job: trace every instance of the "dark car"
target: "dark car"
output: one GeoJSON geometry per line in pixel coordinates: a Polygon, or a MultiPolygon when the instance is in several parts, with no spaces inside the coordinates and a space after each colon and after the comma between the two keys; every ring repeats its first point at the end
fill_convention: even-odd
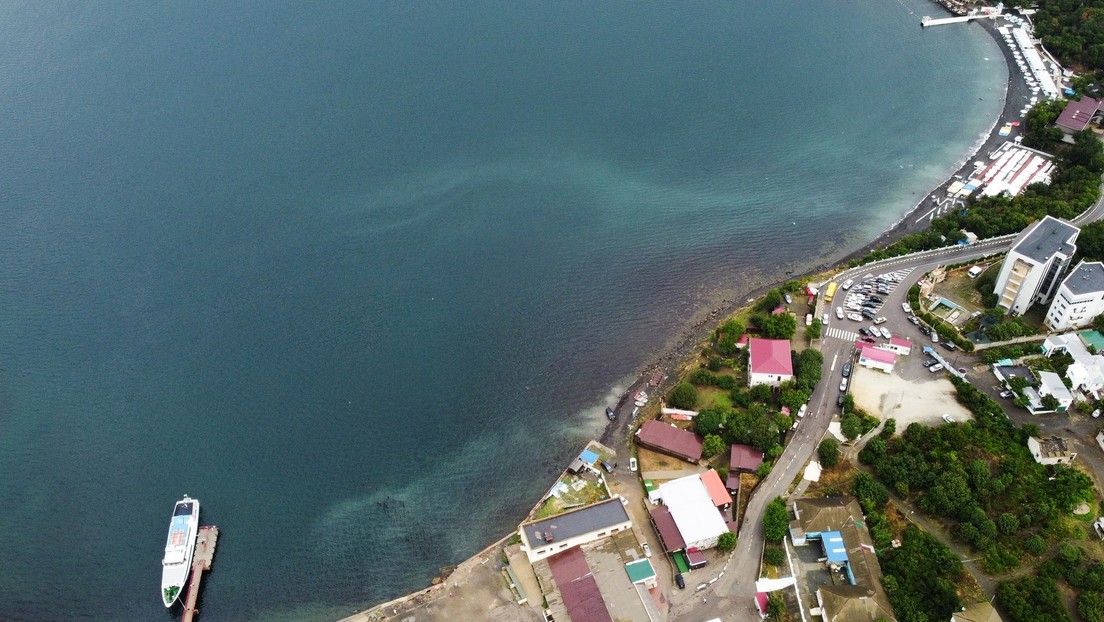
{"type": "Polygon", "coordinates": [[[884,301],[881,297],[877,296],[871,296],[870,295],[869,300],[878,303],[883,303],[884,301]]]}
{"type": "Polygon", "coordinates": [[[943,341],[940,345],[946,349],[950,351],[952,351],[956,350],[956,345],[952,342],[947,341],[943,341]]]}
{"type": "Polygon", "coordinates": [[[850,361],[843,366],[842,371],[842,376],[846,378],[850,376],[852,367],[850,361]]]}
{"type": "Polygon", "coordinates": [[[931,329],[925,326],[921,326],[919,329],[921,333],[925,335],[930,337],[932,333],[931,329]]]}
{"type": "Polygon", "coordinates": [[[685,589],[685,581],[682,575],[680,573],[675,575],[675,582],[679,589],[685,589]]]}
{"type": "Polygon", "coordinates": [[[874,338],[869,336],[862,338],[862,341],[868,343],[874,343],[876,342],[874,338]]]}
{"type": "Polygon", "coordinates": [[[610,465],[609,463],[603,460],[604,461],[600,461],[600,463],[603,469],[608,473],[613,473],[615,467],[610,465]]]}
{"type": "Polygon", "coordinates": [[[870,335],[870,331],[867,328],[863,327],[858,330],[859,334],[865,337],[870,335]]]}
{"type": "Polygon", "coordinates": [[[606,414],[607,418],[611,421],[612,421],[616,418],[615,412],[612,407],[607,407],[606,410],[606,414]]]}
{"type": "Polygon", "coordinates": [[[932,358],[927,358],[923,363],[924,367],[930,367],[938,362],[936,360],[932,358]]]}

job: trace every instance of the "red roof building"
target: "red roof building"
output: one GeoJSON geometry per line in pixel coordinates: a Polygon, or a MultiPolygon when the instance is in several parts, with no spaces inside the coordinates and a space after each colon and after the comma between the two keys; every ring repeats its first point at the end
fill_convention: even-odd
{"type": "Polygon", "coordinates": [[[895,364],[897,354],[893,352],[876,347],[869,347],[861,349],[858,364],[873,369],[878,369],[887,373],[891,373],[895,364]]]}
{"type": "Polygon", "coordinates": [[[1055,122],[1055,126],[1068,133],[1076,133],[1087,128],[1094,115],[1104,107],[1104,101],[1083,96],[1080,101],[1069,101],[1063,111],[1055,122]]]}
{"type": "Polygon", "coordinates": [[[564,604],[571,619],[577,622],[613,622],[595,579],[580,548],[575,547],[547,559],[556,585],[560,592],[564,604]]]}
{"type": "Polygon", "coordinates": [[[732,474],[737,474],[741,472],[755,473],[763,462],[764,455],[754,447],[740,444],[735,444],[731,445],[730,466],[729,471],[731,480],[732,474]]]}
{"type": "Polygon", "coordinates": [[[670,512],[670,509],[665,505],[661,505],[650,511],[650,519],[657,534],[658,534],[666,552],[671,553],[685,549],[686,545],[684,540],[670,512]]]}
{"type": "Polygon", "coordinates": [[[647,420],[636,433],[638,445],[657,451],[694,463],[701,459],[702,449],[702,439],[692,432],[655,420],[647,420]]]}
{"type": "Polygon", "coordinates": [[[732,504],[732,497],[728,492],[717,471],[710,469],[700,476],[715,506],[719,508],[724,508],[732,504]]]}
{"type": "Polygon", "coordinates": [[[749,386],[755,386],[761,384],[776,386],[793,379],[793,372],[790,345],[788,340],[752,338],[749,345],[750,354],[749,373],[749,386]]]}

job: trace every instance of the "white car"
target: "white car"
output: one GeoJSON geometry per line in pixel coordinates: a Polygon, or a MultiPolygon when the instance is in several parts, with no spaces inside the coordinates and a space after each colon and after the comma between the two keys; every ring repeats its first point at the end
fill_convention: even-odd
{"type": "Polygon", "coordinates": [[[791,296],[787,293],[788,294],[784,294],[784,299],[787,305],[788,304],[792,304],[793,301],[791,296]]]}
{"type": "Polygon", "coordinates": [[[956,421],[948,414],[944,414],[943,413],[942,418],[946,423],[953,423],[956,421]]]}
{"type": "Polygon", "coordinates": [[[858,322],[862,322],[863,318],[860,314],[856,313],[851,313],[847,315],[848,320],[849,319],[858,322]]]}
{"type": "Polygon", "coordinates": [[[840,320],[844,319],[844,311],[842,307],[837,307],[835,312],[838,319],[840,319],[840,320]]]}
{"type": "Polygon", "coordinates": [[[652,555],[650,547],[648,543],[642,543],[642,548],[646,557],[650,558],[652,555]]]}
{"type": "Polygon", "coordinates": [[[848,290],[852,287],[853,283],[853,279],[849,279],[843,283],[841,287],[844,290],[848,290]]]}
{"type": "Polygon", "coordinates": [[[879,325],[884,323],[888,320],[884,317],[879,317],[874,320],[874,325],[879,325]]]}
{"type": "Polygon", "coordinates": [[[910,306],[907,302],[902,302],[901,306],[904,312],[909,313],[911,313],[912,310],[910,306]]]}
{"type": "Polygon", "coordinates": [[[629,461],[629,470],[632,472],[636,472],[638,468],[638,463],[636,458],[632,457],[629,461]]]}
{"type": "Polygon", "coordinates": [[[826,311],[823,315],[822,319],[822,323],[826,325],[829,323],[830,318],[830,314],[826,311]]]}
{"type": "Polygon", "coordinates": [[[938,364],[938,363],[928,368],[930,373],[931,372],[933,373],[941,371],[945,368],[942,364],[938,364]]]}
{"type": "Polygon", "coordinates": [[[807,410],[807,404],[803,404],[800,408],[797,414],[798,419],[805,417],[807,410]]]}
{"type": "Polygon", "coordinates": [[[892,334],[891,333],[887,328],[883,327],[881,327],[880,331],[882,336],[886,339],[888,340],[892,338],[892,334]]]}
{"type": "Polygon", "coordinates": [[[839,390],[842,392],[846,392],[847,386],[847,382],[848,382],[846,378],[843,378],[841,382],[839,390]]]}

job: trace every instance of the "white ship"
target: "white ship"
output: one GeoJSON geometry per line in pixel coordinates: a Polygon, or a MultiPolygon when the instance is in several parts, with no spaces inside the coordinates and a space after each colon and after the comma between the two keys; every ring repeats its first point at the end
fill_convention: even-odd
{"type": "Polygon", "coordinates": [[[177,601],[188,579],[198,531],[199,502],[186,496],[176,503],[170,522],[163,561],[163,570],[161,590],[162,599],[166,608],[170,607],[177,601]]]}

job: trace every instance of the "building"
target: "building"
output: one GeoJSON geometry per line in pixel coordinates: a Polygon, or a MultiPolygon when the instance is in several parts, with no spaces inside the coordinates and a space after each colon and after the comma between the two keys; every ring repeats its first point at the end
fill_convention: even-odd
{"type": "Polygon", "coordinates": [[[731,506],[733,500],[716,470],[709,469],[700,475],[702,481],[706,487],[715,507],[720,510],[725,510],[731,506]]]}
{"type": "Polygon", "coordinates": [[[1081,101],[1070,100],[1063,111],[1055,122],[1055,126],[1062,130],[1065,134],[1070,135],[1085,130],[1090,124],[1093,119],[1104,107],[1104,101],[1082,96],[1081,101]]]}
{"type": "MultiPolygon", "coordinates": [[[[720,536],[729,530],[724,520],[700,475],[691,475],[660,484],[659,489],[661,499],[668,509],[685,548],[702,550],[715,547],[720,536]]],[[[665,546],[669,546],[664,538],[665,546]]]]}
{"type": "Polygon", "coordinates": [[[1027,445],[1035,460],[1039,463],[1045,465],[1070,464],[1076,457],[1078,453],[1070,451],[1064,439],[1053,436],[1049,438],[1028,437],[1027,445]]]}
{"type": "Polygon", "coordinates": [[[1011,314],[1022,315],[1035,303],[1045,303],[1050,300],[1058,286],[1060,279],[1076,250],[1075,242],[1080,231],[1077,227],[1057,218],[1047,216],[1031,225],[1020,234],[1003,262],[995,284],[994,293],[998,295],[998,306],[1007,309],[1011,314]]]}
{"type": "Polygon", "coordinates": [[[825,562],[832,574],[832,583],[816,589],[817,604],[825,621],[870,622],[896,619],[881,583],[881,573],[870,535],[863,521],[864,517],[856,499],[848,496],[826,498],[798,498],[793,505],[794,519],[790,524],[790,535],[794,546],[805,546],[817,542],[823,549],[825,562]]]}
{"type": "Polygon", "coordinates": [[[612,622],[612,618],[607,608],[596,580],[582,551],[576,547],[553,556],[548,561],[552,576],[569,617],[574,621],[599,622],[612,622]]]}
{"type": "Polygon", "coordinates": [[[1003,622],[1003,620],[992,604],[987,601],[981,601],[970,605],[957,612],[952,613],[951,622],[1003,622]]]}
{"type": "Polygon", "coordinates": [[[895,336],[890,339],[888,343],[882,344],[876,347],[891,351],[899,355],[907,356],[911,353],[912,343],[910,339],[895,336]]]}
{"type": "Polygon", "coordinates": [[[1088,326],[1095,317],[1104,312],[1104,263],[1081,261],[1062,282],[1056,293],[1045,318],[1045,323],[1049,331],[1061,331],[1088,326]]]}
{"type": "Polygon", "coordinates": [[[790,345],[789,340],[750,338],[749,386],[764,384],[776,386],[793,379],[793,372],[790,345]]]}
{"type": "Polygon", "coordinates": [[[1037,389],[1033,387],[1028,387],[1023,390],[1023,394],[1028,400],[1028,408],[1034,414],[1050,412],[1065,412],[1072,403],[1073,397],[1058,374],[1050,371],[1038,371],[1039,384],[1037,389]],[[1057,407],[1051,408],[1045,406],[1042,399],[1048,395],[1054,397],[1057,401],[1057,407]]]}
{"type": "Polygon", "coordinates": [[[620,496],[616,496],[611,499],[545,519],[523,523],[519,527],[522,548],[531,562],[546,558],[569,549],[613,534],[625,529],[631,528],[632,523],[620,496]]]}
{"type": "Polygon", "coordinates": [[[642,584],[648,589],[657,587],[656,573],[649,559],[640,559],[635,561],[627,563],[625,569],[629,579],[632,584],[642,584]]]}
{"type": "Polygon", "coordinates": [[[686,544],[680,533],[668,506],[662,505],[649,511],[649,519],[664,548],[666,553],[675,553],[686,549],[686,544]]]}
{"type": "Polygon", "coordinates": [[[885,349],[879,348],[864,342],[858,342],[857,347],[861,344],[858,364],[865,367],[882,371],[886,373],[892,373],[896,360],[896,353],[885,349]]]}
{"type": "Polygon", "coordinates": [[[636,433],[636,441],[638,445],[694,463],[698,462],[701,458],[702,448],[702,439],[694,433],[656,420],[647,420],[636,433]]]}
{"type": "Polygon", "coordinates": [[[756,473],[763,462],[764,454],[753,446],[738,444],[732,444],[730,450],[730,463],[729,474],[744,472],[749,473],[756,473]]]}

